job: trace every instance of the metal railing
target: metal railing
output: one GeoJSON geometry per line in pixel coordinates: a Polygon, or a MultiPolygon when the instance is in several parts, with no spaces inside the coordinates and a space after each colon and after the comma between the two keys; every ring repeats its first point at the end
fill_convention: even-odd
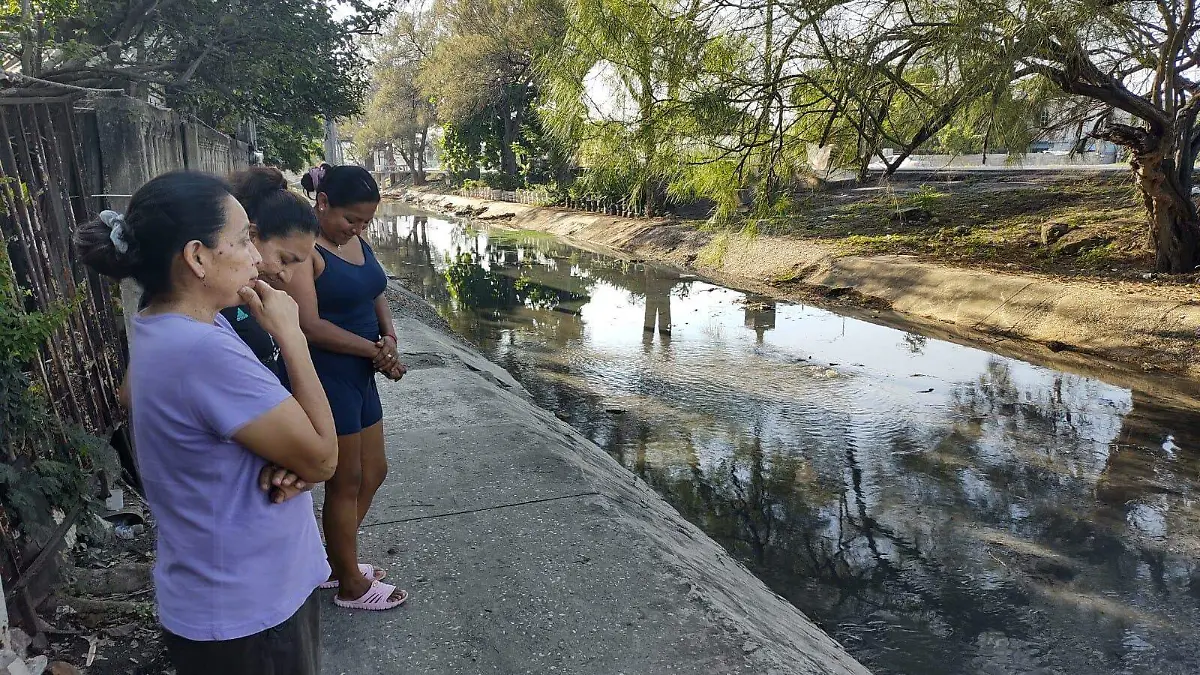
{"type": "Polygon", "coordinates": [[[0,233],[8,243],[15,278],[28,293],[32,307],[43,312],[64,304],[72,308],[65,323],[42,349],[41,357],[34,365],[35,380],[40,380],[54,409],[61,419],[79,424],[91,433],[106,434],[113,430],[122,417],[116,398],[124,342],[109,285],[75,259],[71,238],[78,224],[92,217],[72,102],[78,95],[54,96],[0,97],[0,133],[9,142],[0,144],[0,201],[0,233]]]}
{"type": "Polygon", "coordinates": [[[459,189],[459,195],[472,198],[540,206],[555,206],[601,214],[628,217],[636,217],[641,215],[641,207],[628,200],[617,200],[609,198],[582,198],[566,197],[558,200],[546,189],[501,190],[483,187],[459,189]]]}

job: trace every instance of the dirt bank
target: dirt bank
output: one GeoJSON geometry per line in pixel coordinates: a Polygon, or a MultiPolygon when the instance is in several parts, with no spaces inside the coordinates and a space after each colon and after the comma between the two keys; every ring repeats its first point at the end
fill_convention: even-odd
{"type": "Polygon", "coordinates": [[[978,344],[997,352],[1074,370],[1101,371],[1146,391],[1160,388],[1162,374],[1186,375],[1188,383],[1172,378],[1172,385],[1200,391],[1200,357],[1197,353],[1197,330],[1200,326],[1200,288],[1193,284],[1160,285],[1147,282],[1077,278],[965,268],[898,255],[874,256],[848,255],[834,243],[789,236],[743,234],[707,231],[692,223],[636,219],[435,194],[409,193],[404,198],[422,208],[474,218],[490,224],[553,233],[585,247],[601,247],[634,257],[683,267],[727,284],[785,299],[840,305],[845,311],[899,327],[913,327],[938,337],[978,344]]]}

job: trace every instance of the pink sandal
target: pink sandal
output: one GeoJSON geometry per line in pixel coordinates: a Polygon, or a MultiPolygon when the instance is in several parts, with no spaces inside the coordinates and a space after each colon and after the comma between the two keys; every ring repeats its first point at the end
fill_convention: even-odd
{"type": "MultiPolygon", "coordinates": [[[[369,564],[359,564],[358,567],[366,579],[373,582],[383,580],[387,575],[386,571],[376,568],[369,564]]],[[[319,585],[318,589],[335,589],[340,587],[340,582],[336,579],[331,579],[319,585]]]]}
{"type": "Polygon", "coordinates": [[[405,603],[409,597],[407,591],[400,591],[399,600],[395,601],[390,600],[393,593],[397,590],[395,586],[375,581],[370,588],[362,597],[352,601],[335,596],[334,602],[338,607],[371,611],[383,611],[392,609],[405,603]]]}

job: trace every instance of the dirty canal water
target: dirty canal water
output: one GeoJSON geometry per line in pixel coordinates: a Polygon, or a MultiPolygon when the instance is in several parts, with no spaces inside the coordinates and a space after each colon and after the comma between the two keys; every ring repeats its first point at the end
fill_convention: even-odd
{"type": "Polygon", "coordinates": [[[1092,379],[845,317],[819,308],[775,302],[654,267],[586,252],[542,235],[477,229],[387,204],[371,233],[384,266],[433,303],[456,330],[516,376],[541,404],[566,419],[648,483],[877,673],[922,675],[1181,674],[1200,670],[1200,414],[1160,407],[1145,395],[1092,379]]]}

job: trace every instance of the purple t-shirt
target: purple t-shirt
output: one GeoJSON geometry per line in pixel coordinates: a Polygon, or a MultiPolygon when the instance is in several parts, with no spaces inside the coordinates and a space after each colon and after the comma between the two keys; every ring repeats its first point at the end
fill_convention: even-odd
{"type": "Polygon", "coordinates": [[[265,461],[231,439],[238,430],[286,400],[291,395],[236,334],[224,317],[217,316],[215,324],[205,324],[179,314],[134,317],[129,377],[132,406],[132,424],[140,471],[151,511],[158,523],[157,563],[154,574],[160,621],[169,632],[194,641],[228,640],[248,636],[279,625],[292,616],[329,573],[309,494],[300,495],[282,504],[272,504],[257,483],[265,461]]]}

